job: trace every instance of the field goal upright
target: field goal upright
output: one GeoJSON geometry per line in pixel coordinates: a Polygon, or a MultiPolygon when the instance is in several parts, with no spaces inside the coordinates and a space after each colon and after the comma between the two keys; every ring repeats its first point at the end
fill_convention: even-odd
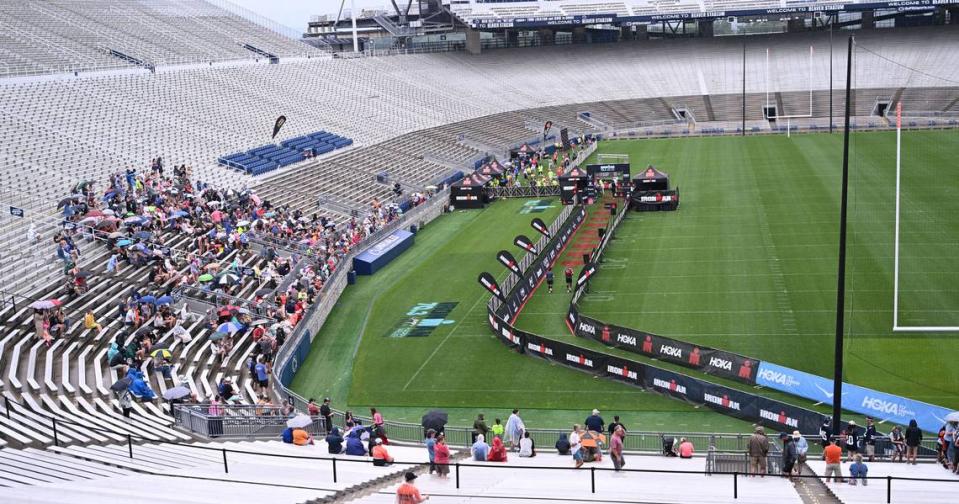
{"type": "Polygon", "coordinates": [[[895,117],[896,125],[896,175],[895,198],[894,266],[893,289],[893,332],[959,332],[959,326],[952,325],[900,325],[900,263],[901,232],[902,186],[902,123],[904,115],[908,118],[923,117],[931,115],[923,111],[904,114],[901,100],[896,105],[895,117]]]}

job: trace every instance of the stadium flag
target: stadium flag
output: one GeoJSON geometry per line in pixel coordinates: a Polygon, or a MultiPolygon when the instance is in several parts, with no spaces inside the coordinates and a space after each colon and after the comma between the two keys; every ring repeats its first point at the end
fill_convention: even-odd
{"type": "Polygon", "coordinates": [[[562,144],[564,150],[569,150],[571,147],[567,127],[560,130],[562,144]]]}
{"type": "Polygon", "coordinates": [[[272,138],[276,139],[275,138],[278,133],[287,120],[285,115],[280,115],[276,120],[273,129],[272,138]]]}
{"type": "Polygon", "coordinates": [[[534,218],[531,222],[531,226],[538,232],[545,236],[547,239],[551,239],[551,234],[546,224],[539,218],[534,218]]]}
{"type": "Polygon", "coordinates": [[[502,250],[497,253],[497,259],[510,271],[518,276],[523,276],[519,266],[517,261],[511,253],[505,250],[502,250]]]}
{"type": "Polygon", "coordinates": [[[532,254],[538,254],[536,247],[528,237],[524,235],[517,235],[514,240],[514,244],[532,254]]]}
{"type": "Polygon", "coordinates": [[[595,265],[593,263],[585,264],[581,271],[577,280],[576,287],[578,289],[584,285],[588,280],[596,271],[595,265]]]}
{"type": "Polygon", "coordinates": [[[505,302],[506,300],[498,284],[493,276],[487,272],[481,272],[478,278],[479,283],[498,299],[505,302]]]}

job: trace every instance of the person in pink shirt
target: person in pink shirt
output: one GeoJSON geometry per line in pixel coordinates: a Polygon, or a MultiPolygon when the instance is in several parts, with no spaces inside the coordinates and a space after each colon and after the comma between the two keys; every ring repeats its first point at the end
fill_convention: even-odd
{"type": "Polygon", "coordinates": [[[378,412],[376,408],[370,408],[373,424],[374,433],[383,440],[383,444],[389,444],[385,431],[384,420],[382,414],[378,412]]]}
{"type": "Polygon", "coordinates": [[[615,427],[615,429],[611,437],[610,446],[610,453],[614,466],[614,470],[618,472],[625,464],[625,461],[623,455],[625,431],[621,425],[615,427]]]}
{"type": "Polygon", "coordinates": [[[682,438],[680,442],[679,449],[679,453],[681,458],[687,459],[692,458],[694,452],[694,448],[692,443],[688,440],[686,438],[682,438]]]}

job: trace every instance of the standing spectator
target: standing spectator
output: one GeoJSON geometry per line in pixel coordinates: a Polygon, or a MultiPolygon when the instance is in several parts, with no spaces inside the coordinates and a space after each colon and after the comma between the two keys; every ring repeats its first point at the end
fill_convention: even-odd
{"type": "Polygon", "coordinates": [[[443,478],[447,477],[449,473],[450,451],[445,442],[445,434],[441,433],[437,437],[435,446],[434,447],[434,457],[437,475],[443,478]]]}
{"type": "Polygon", "coordinates": [[[406,472],[405,477],[405,481],[397,490],[397,504],[419,504],[429,499],[429,496],[422,496],[414,484],[414,482],[417,477],[415,473],[411,472],[406,472]]]}
{"type": "Polygon", "coordinates": [[[255,366],[255,371],[257,386],[262,393],[269,393],[269,373],[263,357],[262,355],[257,358],[257,362],[255,366]]]}
{"type": "Polygon", "coordinates": [[[584,423],[588,431],[600,433],[604,432],[605,423],[600,415],[600,411],[597,409],[593,409],[591,415],[587,417],[584,423]]]}
{"type": "Polygon", "coordinates": [[[470,451],[474,461],[486,461],[489,454],[490,447],[485,441],[484,435],[480,434],[476,436],[476,440],[471,447],[470,451]]]}
{"type": "Polygon", "coordinates": [[[427,450],[429,463],[429,473],[432,474],[436,471],[435,460],[435,455],[436,433],[435,429],[429,429],[426,433],[426,437],[424,443],[427,450]]]}
{"type": "Polygon", "coordinates": [[[572,454],[576,468],[580,468],[583,464],[582,441],[581,443],[580,425],[575,424],[572,431],[569,436],[570,451],[572,454]]]}
{"type": "Polygon", "coordinates": [[[130,418],[132,410],[132,395],[128,387],[119,393],[119,404],[122,411],[123,416],[128,419],[130,418]]]}
{"type": "Polygon", "coordinates": [[[507,421],[505,430],[509,441],[509,446],[510,450],[518,449],[519,445],[519,441],[525,429],[525,425],[518,414],[519,409],[514,409],[507,421]]]}
{"type": "Polygon", "coordinates": [[[837,483],[842,482],[841,466],[842,454],[842,450],[839,446],[837,440],[833,439],[830,444],[825,447],[823,451],[826,464],[824,475],[826,482],[830,482],[834,476],[837,483]]]}
{"type": "Polygon", "coordinates": [[[611,437],[615,432],[617,427],[622,427],[624,431],[625,436],[626,429],[625,425],[620,422],[620,418],[618,415],[614,415],[614,421],[608,425],[608,432],[611,437]]]}
{"type": "Polygon", "coordinates": [[[505,429],[501,422],[501,419],[495,417],[494,423],[491,427],[491,431],[494,437],[498,437],[503,438],[505,431],[505,429]]]}
{"type": "Polygon", "coordinates": [[[862,481],[863,486],[868,485],[867,475],[868,471],[868,466],[862,462],[862,455],[856,454],[854,458],[854,463],[850,465],[849,469],[850,473],[850,479],[849,481],[850,485],[856,485],[858,480],[862,481]]]}
{"type": "Polygon", "coordinates": [[[922,433],[917,424],[916,419],[911,419],[905,433],[905,441],[907,449],[906,456],[907,463],[911,462],[914,466],[916,463],[918,448],[922,440],[922,433]]]}
{"type": "Polygon", "coordinates": [[[946,459],[947,468],[952,471],[956,471],[957,465],[957,458],[959,458],[959,451],[957,451],[957,441],[959,441],[959,432],[957,432],[957,422],[946,422],[944,426],[945,429],[944,436],[946,459]]]}
{"type": "Polygon", "coordinates": [[[314,398],[309,398],[307,405],[307,412],[309,416],[314,417],[319,416],[319,408],[316,404],[314,398]]]}
{"type": "Polygon", "coordinates": [[[785,433],[781,433],[780,438],[783,445],[782,450],[782,472],[783,476],[792,479],[792,472],[798,458],[796,448],[794,443],[792,437],[785,433]]]}
{"type": "Polygon", "coordinates": [[[534,440],[530,436],[529,431],[525,431],[524,436],[520,441],[519,457],[534,457],[536,456],[534,440]]]}
{"type": "Polygon", "coordinates": [[[802,471],[802,465],[807,461],[808,443],[798,430],[795,430],[792,435],[793,439],[793,444],[795,444],[797,455],[797,461],[795,471],[796,475],[800,475],[802,471]]]}
{"type": "MultiPolygon", "coordinates": [[[[829,417],[825,417],[819,431],[820,441],[821,446],[823,450],[830,445],[831,429],[831,420],[829,417]]],[[[825,459],[825,451],[823,451],[823,459],[825,459]]]]}
{"type": "Polygon", "coordinates": [[[329,433],[333,428],[332,410],[330,406],[331,400],[328,396],[324,400],[322,405],[320,406],[319,413],[324,419],[325,428],[329,433]]]}
{"type": "Polygon", "coordinates": [[[691,459],[694,453],[694,446],[692,442],[685,438],[681,438],[679,446],[679,454],[680,458],[687,459],[691,459]]]}
{"type": "Polygon", "coordinates": [[[767,461],[767,457],[769,450],[769,441],[762,426],[757,426],[755,429],[748,442],[748,452],[750,463],[750,474],[763,476],[766,474],[768,466],[767,461]]]}
{"type": "Polygon", "coordinates": [[[625,435],[625,430],[621,425],[617,425],[611,436],[610,447],[610,455],[614,466],[614,470],[618,472],[625,464],[623,453],[624,444],[623,439],[625,435]]]}
{"type": "Polygon", "coordinates": [[[507,452],[502,440],[498,438],[494,438],[491,449],[488,455],[487,460],[491,462],[507,462],[507,452]]]}
{"type": "Polygon", "coordinates": [[[548,292],[551,293],[553,292],[554,280],[554,274],[552,270],[552,268],[549,268],[546,273],[546,280],[548,288],[548,292]]]}
{"type": "Polygon", "coordinates": [[[864,436],[864,441],[866,454],[870,462],[874,461],[876,442],[876,438],[878,434],[872,417],[867,417],[867,425],[864,436]]]}
{"type": "Polygon", "coordinates": [[[389,444],[388,439],[386,436],[384,424],[385,424],[384,419],[381,413],[380,414],[376,408],[370,408],[372,418],[373,426],[373,434],[377,436],[381,439],[384,444],[389,444]]]}
{"type": "Polygon", "coordinates": [[[474,421],[472,437],[474,442],[477,440],[478,436],[483,436],[485,440],[489,430],[485,422],[484,413],[479,413],[475,421],[474,421]]]}
{"type": "Polygon", "coordinates": [[[850,421],[845,432],[845,448],[847,455],[847,461],[851,461],[857,453],[858,455],[860,438],[858,427],[855,421],[850,421]]]}
{"type": "Polygon", "coordinates": [[[905,441],[901,426],[895,425],[890,433],[889,437],[894,449],[892,460],[902,462],[905,451],[905,441]]]}

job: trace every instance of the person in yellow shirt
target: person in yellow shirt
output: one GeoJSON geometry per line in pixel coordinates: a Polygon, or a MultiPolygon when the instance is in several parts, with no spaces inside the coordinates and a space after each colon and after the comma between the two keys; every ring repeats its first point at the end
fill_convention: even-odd
{"type": "Polygon", "coordinates": [[[494,436],[499,437],[502,439],[505,432],[505,428],[502,424],[500,419],[496,418],[493,424],[490,429],[494,436]]]}
{"type": "Polygon", "coordinates": [[[98,323],[92,310],[88,310],[84,316],[84,326],[87,330],[91,330],[95,329],[99,335],[103,330],[102,325],[98,323]]]}

